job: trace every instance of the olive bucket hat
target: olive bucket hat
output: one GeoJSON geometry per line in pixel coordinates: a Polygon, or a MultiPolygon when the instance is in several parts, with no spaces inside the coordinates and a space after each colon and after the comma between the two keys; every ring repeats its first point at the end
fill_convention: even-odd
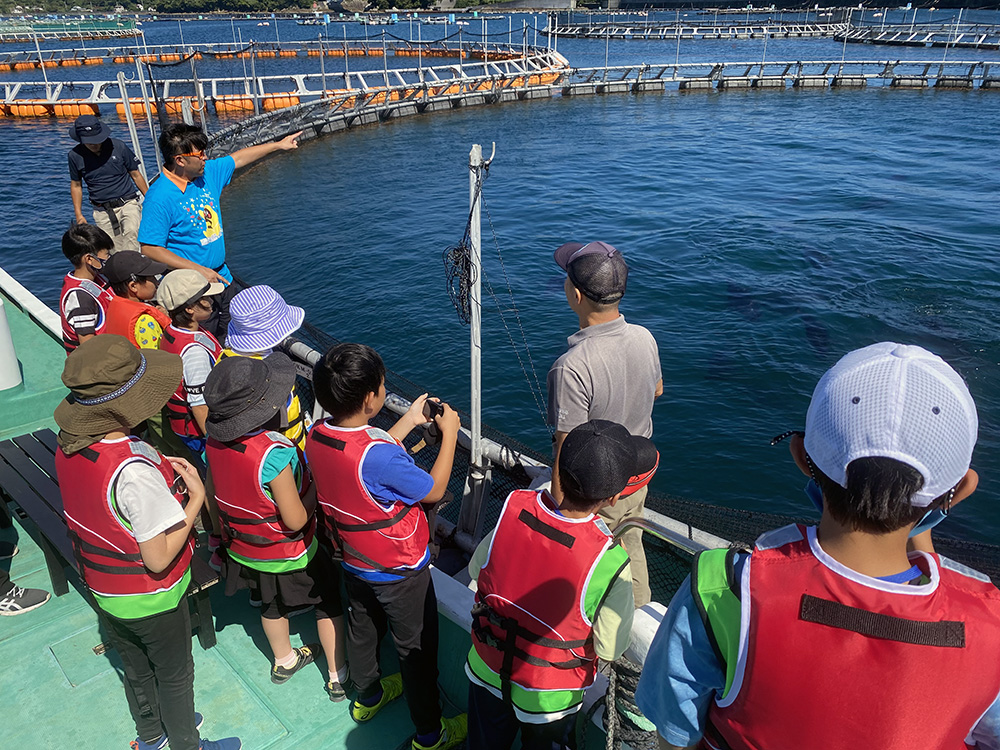
{"type": "Polygon", "coordinates": [[[178,355],[151,349],[138,350],[124,337],[111,334],[102,334],[84,342],[67,357],[62,380],[71,393],[55,408],[54,419],[61,430],[60,443],[66,452],[76,452],[97,440],[72,440],[72,436],[95,436],[99,439],[109,432],[131,429],[160,411],[182,380],[182,362],[178,355]]]}
{"type": "Polygon", "coordinates": [[[208,436],[222,442],[231,442],[267,423],[284,407],[295,382],[296,370],[290,358],[282,352],[275,352],[262,359],[236,356],[223,359],[212,370],[206,382],[204,396],[210,412],[205,426],[208,436]]]}

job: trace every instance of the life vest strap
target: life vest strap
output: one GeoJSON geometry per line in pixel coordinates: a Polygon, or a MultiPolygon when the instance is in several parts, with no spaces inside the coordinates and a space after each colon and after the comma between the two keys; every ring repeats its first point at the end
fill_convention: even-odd
{"type": "Polygon", "coordinates": [[[313,440],[339,451],[344,451],[346,448],[346,442],[327,435],[318,429],[314,429],[311,434],[313,440]]]}
{"type": "Polygon", "coordinates": [[[804,621],[825,625],[880,639],[917,645],[951,648],[966,648],[965,623],[961,621],[916,621],[848,606],[841,603],[804,594],[800,606],[800,618],[804,621]]]}
{"type": "MultiPolygon", "coordinates": [[[[233,528],[233,524],[247,525],[252,526],[278,523],[281,521],[276,514],[262,518],[247,518],[235,516],[226,512],[220,507],[219,516],[226,534],[230,539],[257,546],[269,546],[274,544],[275,540],[270,538],[233,528]]],[[[309,524],[304,527],[281,541],[294,542],[304,539],[305,531],[309,524]]]]}
{"type": "Polygon", "coordinates": [[[361,524],[350,524],[334,519],[334,522],[339,530],[352,533],[378,530],[390,527],[399,523],[413,509],[417,508],[417,504],[411,505],[404,505],[396,514],[389,518],[374,522],[361,524]]]}
{"type": "MultiPolygon", "coordinates": [[[[586,646],[590,639],[571,641],[552,639],[539,635],[521,626],[515,618],[501,618],[494,609],[484,602],[475,602],[471,612],[474,619],[485,618],[491,625],[504,630],[513,629],[518,637],[533,643],[541,647],[565,650],[577,649],[586,646]]],[[[489,630],[477,622],[479,628],[485,630],[489,630]]]]}
{"type": "Polygon", "coordinates": [[[98,555],[116,560],[127,562],[142,562],[142,556],[138,553],[124,553],[97,546],[81,538],[75,531],[69,530],[68,533],[72,543],[82,551],[88,554],[98,555]]]}
{"type": "Polygon", "coordinates": [[[518,520],[526,525],[532,530],[565,547],[571,550],[576,540],[574,536],[568,533],[547,524],[526,510],[522,508],[518,516],[518,520]]]}

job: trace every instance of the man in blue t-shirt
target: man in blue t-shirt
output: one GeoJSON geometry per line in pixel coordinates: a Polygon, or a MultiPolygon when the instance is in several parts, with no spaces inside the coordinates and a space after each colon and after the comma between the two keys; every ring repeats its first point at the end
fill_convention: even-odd
{"type": "Polygon", "coordinates": [[[163,159],[163,169],[160,179],[155,180],[146,194],[138,237],[143,253],[154,260],[166,264],[170,269],[192,268],[203,274],[209,282],[233,280],[227,266],[221,214],[221,192],[229,183],[235,170],[274,152],[296,149],[300,131],[277,141],[241,149],[230,155],[214,159],[207,159],[208,138],[200,128],[183,124],[174,124],[164,129],[159,138],[159,146],[163,159]]]}

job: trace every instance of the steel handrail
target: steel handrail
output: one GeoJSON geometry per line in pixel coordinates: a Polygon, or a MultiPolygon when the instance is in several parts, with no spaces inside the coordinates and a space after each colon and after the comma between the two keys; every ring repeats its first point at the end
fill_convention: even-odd
{"type": "Polygon", "coordinates": [[[613,531],[613,541],[619,541],[623,534],[630,529],[637,528],[658,538],[678,548],[691,555],[711,548],[684,536],[646,518],[632,518],[621,523],[613,531]]]}

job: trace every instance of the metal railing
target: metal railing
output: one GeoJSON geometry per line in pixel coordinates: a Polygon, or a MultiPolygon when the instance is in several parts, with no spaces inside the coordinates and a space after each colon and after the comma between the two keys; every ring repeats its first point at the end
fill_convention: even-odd
{"type": "Polygon", "coordinates": [[[711,547],[696,541],[668,528],[662,524],[647,518],[634,518],[625,521],[617,526],[613,531],[613,537],[615,541],[619,541],[623,534],[631,529],[639,529],[675,547],[692,556],[711,547]]]}

